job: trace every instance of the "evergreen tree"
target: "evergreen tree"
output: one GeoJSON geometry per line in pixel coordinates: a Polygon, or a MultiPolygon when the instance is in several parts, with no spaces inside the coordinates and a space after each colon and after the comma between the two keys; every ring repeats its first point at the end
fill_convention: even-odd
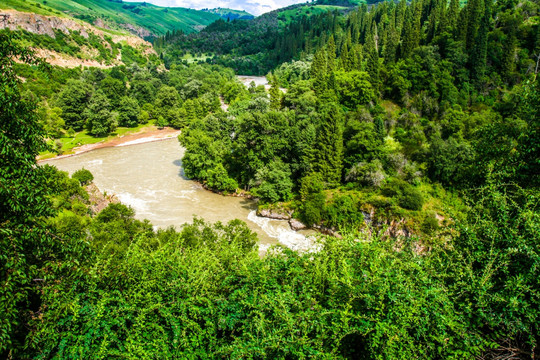
{"type": "Polygon", "coordinates": [[[321,124],[318,132],[317,141],[317,147],[314,156],[315,156],[314,167],[316,172],[320,174],[328,187],[332,187],[336,186],[340,183],[341,179],[343,156],[343,128],[341,111],[336,103],[326,103],[321,109],[321,124]]]}
{"type": "Polygon", "coordinates": [[[415,47],[415,39],[413,19],[414,19],[412,5],[407,8],[407,9],[403,26],[403,31],[401,49],[401,57],[406,58],[411,54],[415,47]]]}
{"type": "Polygon", "coordinates": [[[374,37],[373,36],[368,39],[367,40],[365,49],[367,58],[366,69],[370,77],[371,82],[374,88],[378,92],[380,85],[380,69],[379,58],[375,43],[374,37]]]}
{"type": "Polygon", "coordinates": [[[351,65],[350,67],[349,60],[350,60],[349,55],[348,46],[346,42],[345,43],[341,52],[340,59],[340,69],[342,69],[346,71],[350,71],[351,69],[351,65]]]}
{"type": "Polygon", "coordinates": [[[335,42],[334,37],[335,36],[331,35],[328,41],[326,55],[327,53],[327,73],[329,77],[334,70],[335,72],[336,62],[336,46],[335,42]]]}
{"type": "Polygon", "coordinates": [[[459,16],[460,12],[460,7],[459,0],[451,0],[448,8],[443,19],[442,25],[443,31],[446,31],[452,34],[456,35],[456,29],[459,16]]]}
{"type": "Polygon", "coordinates": [[[515,14],[509,17],[506,25],[507,29],[507,35],[503,47],[503,56],[501,62],[501,71],[503,78],[509,81],[513,72],[515,68],[515,61],[517,42],[517,19],[515,14]]]}
{"type": "Polygon", "coordinates": [[[387,42],[382,55],[383,55],[386,63],[389,64],[396,62],[397,51],[399,46],[399,34],[394,24],[391,23],[388,32],[387,42]]]}
{"type": "Polygon", "coordinates": [[[319,94],[323,93],[326,88],[327,83],[326,79],[327,75],[327,68],[326,53],[324,49],[319,49],[315,54],[311,67],[310,72],[311,77],[313,80],[313,85],[315,92],[319,94]]]}
{"type": "Polygon", "coordinates": [[[477,83],[481,81],[484,75],[486,67],[487,56],[487,52],[488,32],[491,18],[490,13],[490,8],[486,7],[477,36],[473,50],[470,59],[471,79],[477,83]]]}

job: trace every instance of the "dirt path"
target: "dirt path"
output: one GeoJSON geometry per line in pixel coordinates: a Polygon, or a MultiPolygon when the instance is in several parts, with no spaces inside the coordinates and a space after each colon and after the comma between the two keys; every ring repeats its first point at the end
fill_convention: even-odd
{"type": "Polygon", "coordinates": [[[57,156],[52,158],[39,160],[37,161],[51,160],[63,158],[72,156],[98,149],[109,147],[134,145],[148,142],[157,141],[173,138],[178,136],[182,131],[170,128],[166,128],[159,130],[154,126],[142,128],[139,132],[133,134],[129,134],[92,144],[87,144],[73,149],[73,153],[64,155],[57,156]]]}

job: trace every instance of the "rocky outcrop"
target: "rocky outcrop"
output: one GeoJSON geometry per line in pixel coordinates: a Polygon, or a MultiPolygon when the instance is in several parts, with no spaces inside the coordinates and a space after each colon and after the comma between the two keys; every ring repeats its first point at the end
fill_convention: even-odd
{"type": "Polygon", "coordinates": [[[332,236],[337,238],[340,239],[342,238],[341,234],[340,234],[334,229],[326,227],[322,225],[313,225],[312,228],[317,230],[321,233],[323,234],[332,236]]]}
{"type": "Polygon", "coordinates": [[[94,183],[90,183],[89,185],[85,186],[85,190],[86,190],[89,196],[90,205],[90,209],[93,215],[97,214],[107,207],[110,203],[120,203],[119,199],[114,195],[107,195],[106,193],[102,193],[99,189],[94,183]]]}
{"type": "Polygon", "coordinates": [[[289,224],[292,230],[297,231],[307,229],[307,226],[300,221],[294,218],[292,218],[289,220],[289,224]]]}
{"type": "Polygon", "coordinates": [[[286,211],[278,209],[258,209],[257,211],[257,215],[263,217],[279,220],[290,220],[292,216],[292,211],[286,211]]]}
{"type": "Polygon", "coordinates": [[[97,27],[103,28],[105,29],[109,29],[109,28],[105,22],[100,18],[98,18],[94,21],[94,25],[97,27]]]}
{"type": "Polygon", "coordinates": [[[144,28],[133,25],[133,24],[132,24],[127,23],[119,25],[130,32],[135,35],[142,38],[146,38],[150,37],[154,35],[148,30],[144,28]]]}
{"type": "Polygon", "coordinates": [[[48,64],[69,68],[73,68],[81,66],[87,67],[109,68],[122,63],[118,61],[113,62],[115,63],[107,64],[101,63],[95,60],[89,59],[82,59],[72,56],[65,54],[59,53],[52,50],[46,49],[35,49],[35,53],[37,57],[45,60],[48,64]]]}
{"type": "MultiPolygon", "coordinates": [[[[7,10],[0,9],[0,29],[9,29],[14,31],[21,29],[28,31],[35,34],[46,35],[55,38],[55,30],[60,31],[67,35],[71,31],[78,31],[84,37],[88,39],[90,32],[104,39],[105,36],[110,36],[114,43],[125,42],[129,45],[141,49],[146,54],[155,53],[150,43],[139,37],[126,34],[125,35],[106,32],[105,31],[82,21],[67,17],[60,17],[40,15],[33,13],[27,13],[9,9],[7,10]]],[[[105,28],[105,24],[100,21],[100,27],[105,28]]]]}
{"type": "Polygon", "coordinates": [[[55,34],[54,30],[62,31],[64,34],[68,34],[70,30],[75,31],[79,31],[83,37],[88,38],[88,28],[91,25],[85,26],[72,19],[40,15],[32,13],[21,12],[14,10],[0,10],[0,29],[6,28],[12,30],[24,29],[35,34],[47,35],[55,39],[55,34]]]}
{"type": "Polygon", "coordinates": [[[384,231],[382,235],[384,237],[390,237],[394,238],[403,237],[410,237],[411,233],[407,226],[404,218],[397,220],[392,220],[383,225],[384,231]]]}

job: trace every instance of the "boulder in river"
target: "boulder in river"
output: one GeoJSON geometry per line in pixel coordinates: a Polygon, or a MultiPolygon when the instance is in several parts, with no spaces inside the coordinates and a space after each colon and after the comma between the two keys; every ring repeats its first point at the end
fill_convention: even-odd
{"type": "Polygon", "coordinates": [[[290,220],[292,215],[292,211],[283,211],[276,209],[258,209],[257,211],[257,215],[263,217],[279,220],[290,220]]]}
{"type": "Polygon", "coordinates": [[[297,231],[302,230],[307,228],[307,226],[298,220],[293,218],[292,217],[289,221],[289,224],[294,231],[297,231]]]}

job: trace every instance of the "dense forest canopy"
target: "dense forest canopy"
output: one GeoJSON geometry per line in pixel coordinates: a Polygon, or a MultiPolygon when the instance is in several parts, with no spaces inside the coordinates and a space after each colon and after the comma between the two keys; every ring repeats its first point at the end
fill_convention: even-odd
{"type": "Polygon", "coordinates": [[[539,197],[540,45],[539,3],[535,1],[467,1],[418,0],[362,5],[350,11],[326,11],[280,22],[279,12],[252,20],[218,21],[197,35],[172,32],[154,43],[160,58],[134,53],[128,65],[102,69],[48,67],[23,48],[27,33],[0,32],[0,277],[0,355],[7,358],[288,358],[391,359],[402,358],[455,359],[538,358],[540,337],[540,232],[539,197]],[[69,175],[53,167],[36,165],[36,155],[83,133],[98,138],[114,132],[118,126],[137,127],[150,123],[182,129],[179,140],[186,149],[183,164],[185,174],[215,191],[256,196],[260,208],[289,212],[307,226],[336,235],[319,237],[319,250],[302,254],[278,245],[260,257],[256,237],[242,221],[210,224],[199,218],[181,227],[155,230],[148,221],[135,220],[133,208],[113,203],[99,213],[92,211],[86,187],[93,177],[86,169],[69,175]],[[253,84],[247,88],[234,77],[234,73],[267,73],[270,90],[253,84]],[[185,55],[210,57],[187,65],[185,55]]]}

